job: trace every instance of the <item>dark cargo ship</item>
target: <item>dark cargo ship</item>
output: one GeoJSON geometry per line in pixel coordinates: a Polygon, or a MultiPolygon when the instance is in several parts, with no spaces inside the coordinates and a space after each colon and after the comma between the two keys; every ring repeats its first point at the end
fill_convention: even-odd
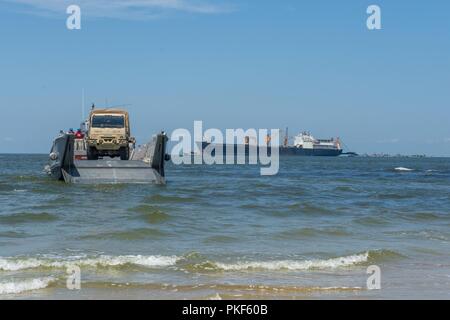
{"type": "MultiPolygon", "coordinates": [[[[343,152],[339,138],[325,139],[315,139],[310,133],[304,132],[294,137],[294,145],[288,145],[287,138],[282,146],[279,147],[279,155],[305,156],[311,156],[334,157],[341,155],[343,152]]],[[[202,150],[205,150],[209,146],[213,146],[214,148],[211,155],[215,156],[215,150],[220,150],[222,147],[222,154],[226,156],[227,150],[233,150],[234,154],[236,155],[244,151],[247,156],[249,155],[251,147],[249,141],[249,137],[246,137],[244,144],[227,145],[225,144],[218,145],[203,141],[202,144],[202,150]]],[[[271,154],[270,145],[266,146],[256,146],[256,151],[259,153],[260,148],[264,148],[267,154],[271,154]]],[[[270,141],[269,137],[268,141],[270,141]]]]}

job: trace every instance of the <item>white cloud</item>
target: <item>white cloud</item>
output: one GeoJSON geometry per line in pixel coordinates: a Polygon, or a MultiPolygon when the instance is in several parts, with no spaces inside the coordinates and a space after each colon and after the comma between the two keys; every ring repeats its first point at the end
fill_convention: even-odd
{"type": "Polygon", "coordinates": [[[79,5],[83,15],[90,17],[98,17],[128,19],[148,19],[162,14],[171,11],[205,14],[211,14],[229,12],[233,10],[232,6],[210,0],[0,0],[12,3],[25,5],[37,14],[47,13],[58,14],[66,14],[66,9],[69,5],[74,4],[79,5]]]}
{"type": "Polygon", "coordinates": [[[8,142],[12,142],[15,140],[13,138],[9,137],[5,137],[4,136],[3,141],[8,142]]]}

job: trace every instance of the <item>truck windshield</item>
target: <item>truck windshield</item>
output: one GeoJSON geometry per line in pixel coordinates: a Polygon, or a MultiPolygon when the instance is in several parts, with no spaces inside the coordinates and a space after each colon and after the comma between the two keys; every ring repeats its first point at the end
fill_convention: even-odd
{"type": "Polygon", "coordinates": [[[124,128],[124,118],[123,116],[103,115],[96,115],[92,117],[92,122],[91,126],[94,128],[124,128]]]}

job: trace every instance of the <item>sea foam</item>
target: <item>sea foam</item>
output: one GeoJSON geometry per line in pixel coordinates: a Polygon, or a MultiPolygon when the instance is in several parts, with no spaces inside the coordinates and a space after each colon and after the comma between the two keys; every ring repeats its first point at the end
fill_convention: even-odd
{"type": "Polygon", "coordinates": [[[404,167],[398,167],[393,170],[397,171],[401,171],[406,172],[414,171],[414,169],[412,169],[404,167]]]}
{"type": "Polygon", "coordinates": [[[174,267],[177,269],[199,272],[197,271],[249,271],[253,270],[270,271],[284,270],[293,271],[322,270],[346,267],[362,264],[375,260],[387,259],[391,257],[400,257],[397,253],[384,250],[376,250],[357,254],[327,259],[296,260],[292,259],[260,261],[245,261],[225,262],[204,260],[191,263],[189,256],[155,256],[132,255],[116,256],[102,255],[95,257],[54,257],[30,258],[8,257],[4,258],[0,257],[0,271],[15,271],[40,268],[63,269],[74,265],[87,268],[111,268],[129,265],[139,266],[147,268],[157,268],[174,267]]]}
{"type": "Polygon", "coordinates": [[[23,292],[41,289],[47,288],[50,284],[57,280],[51,277],[47,277],[45,278],[39,278],[14,282],[6,282],[0,283],[0,295],[9,294],[18,294],[23,292]]]}
{"type": "Polygon", "coordinates": [[[101,255],[101,256],[90,258],[71,257],[51,258],[42,257],[44,258],[22,258],[0,257],[0,270],[7,271],[15,271],[27,269],[42,268],[66,268],[73,265],[88,267],[114,267],[126,265],[134,265],[152,268],[165,267],[175,265],[179,258],[175,256],[149,256],[135,255],[115,256],[101,255]]]}
{"type": "Polygon", "coordinates": [[[279,270],[293,270],[291,271],[300,270],[325,269],[333,269],[355,265],[367,262],[369,259],[369,252],[324,260],[317,259],[315,260],[306,260],[302,261],[290,260],[268,261],[241,262],[228,264],[226,263],[216,263],[217,268],[227,271],[235,271],[256,269],[272,271],[279,270]]]}

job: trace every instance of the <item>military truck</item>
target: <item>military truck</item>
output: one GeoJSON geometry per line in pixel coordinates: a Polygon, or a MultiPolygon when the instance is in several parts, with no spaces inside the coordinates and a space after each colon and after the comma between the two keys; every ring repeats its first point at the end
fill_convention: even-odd
{"type": "Polygon", "coordinates": [[[119,109],[93,109],[90,113],[88,123],[89,121],[89,126],[86,137],[87,151],[87,156],[88,160],[97,160],[101,157],[120,157],[121,160],[129,160],[130,156],[130,146],[135,144],[135,138],[131,137],[130,131],[129,116],[127,111],[119,109]]]}

